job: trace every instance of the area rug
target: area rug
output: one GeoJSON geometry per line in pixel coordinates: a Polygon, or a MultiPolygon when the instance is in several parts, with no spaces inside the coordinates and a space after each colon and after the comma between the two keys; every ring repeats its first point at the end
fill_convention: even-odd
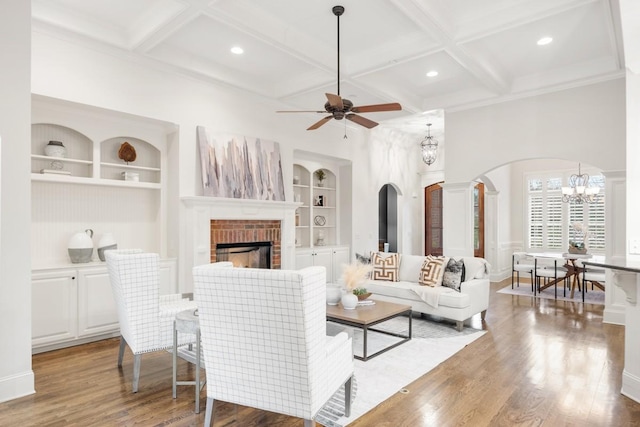
{"type": "MultiPolygon", "coordinates": [[[[531,289],[531,285],[527,283],[511,289],[511,285],[501,289],[497,293],[529,297],[534,297],[534,295],[531,289]]],[[[604,305],[605,296],[605,292],[598,289],[591,290],[590,287],[585,294],[585,303],[604,305]]],[[[568,289],[565,296],[563,296],[563,292],[561,287],[558,287],[557,292],[557,300],[577,302],[582,302],[582,295],[581,291],[575,290],[574,298],[570,298],[570,292],[568,289]]],[[[535,294],[535,297],[544,299],[556,299],[553,286],[535,294]]]]}
{"type": "MultiPolygon", "coordinates": [[[[412,340],[398,346],[365,362],[355,359],[354,383],[352,387],[352,405],[350,418],[344,417],[344,388],[340,389],[314,419],[325,427],[344,427],[431,370],[472,342],[482,336],[485,332],[464,326],[463,331],[458,332],[452,323],[441,323],[414,317],[412,327],[412,340]]],[[[368,350],[369,354],[397,339],[386,335],[368,332],[368,350]]],[[[377,325],[376,328],[397,332],[406,332],[409,320],[405,317],[399,317],[377,325]]],[[[340,325],[336,327],[345,329],[352,336],[354,343],[354,352],[360,355],[362,351],[362,331],[357,328],[351,328],[340,325]]],[[[328,329],[334,329],[336,325],[328,323],[328,329]]]]}

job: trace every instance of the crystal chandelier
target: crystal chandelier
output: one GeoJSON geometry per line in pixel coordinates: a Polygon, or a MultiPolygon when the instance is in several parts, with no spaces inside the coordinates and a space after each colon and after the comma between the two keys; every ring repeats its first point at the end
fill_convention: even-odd
{"type": "Polygon", "coordinates": [[[433,124],[429,123],[427,124],[428,130],[428,134],[421,142],[422,159],[427,165],[431,165],[435,162],[437,154],[438,142],[435,138],[430,135],[430,128],[433,124]]]}
{"type": "Polygon", "coordinates": [[[590,178],[588,174],[582,174],[579,163],[578,174],[573,174],[569,179],[569,187],[562,187],[562,201],[568,203],[591,203],[596,202],[599,191],[599,187],[589,187],[589,180],[590,178]]]}

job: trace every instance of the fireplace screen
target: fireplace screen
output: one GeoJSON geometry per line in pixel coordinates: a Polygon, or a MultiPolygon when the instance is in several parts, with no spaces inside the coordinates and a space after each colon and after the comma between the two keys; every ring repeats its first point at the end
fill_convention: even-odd
{"type": "Polygon", "coordinates": [[[231,261],[235,267],[256,268],[262,268],[271,269],[271,252],[272,242],[241,242],[239,243],[218,243],[216,246],[216,261],[231,261]]]}

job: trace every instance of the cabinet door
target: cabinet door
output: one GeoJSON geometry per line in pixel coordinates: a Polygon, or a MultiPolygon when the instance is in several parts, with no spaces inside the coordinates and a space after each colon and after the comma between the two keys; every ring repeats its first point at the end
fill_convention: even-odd
{"type": "Polygon", "coordinates": [[[313,250],[303,250],[297,249],[295,257],[295,268],[299,270],[300,269],[312,266],[314,265],[313,260],[313,250]]]}
{"type": "Polygon", "coordinates": [[[86,336],[118,331],[119,329],[117,309],[113,296],[109,276],[106,267],[98,267],[100,268],[83,269],[78,272],[78,320],[79,336],[86,336]]]}
{"type": "Polygon", "coordinates": [[[61,270],[56,272],[46,273],[33,273],[32,278],[32,344],[34,348],[47,344],[74,339],[77,333],[76,309],[77,305],[76,274],[75,270],[61,270]]]}
{"type": "Polygon", "coordinates": [[[343,270],[343,266],[350,263],[350,256],[349,247],[334,247],[332,250],[332,258],[333,276],[332,281],[336,282],[340,279],[343,270]]]}
{"type": "Polygon", "coordinates": [[[177,285],[177,274],[176,259],[168,259],[166,260],[161,260],[160,265],[159,279],[160,283],[160,295],[174,294],[179,292],[177,285]]]}
{"type": "Polygon", "coordinates": [[[332,256],[332,250],[329,248],[323,248],[321,249],[315,249],[314,252],[313,261],[315,266],[322,266],[326,267],[326,279],[329,284],[333,281],[332,256]]]}

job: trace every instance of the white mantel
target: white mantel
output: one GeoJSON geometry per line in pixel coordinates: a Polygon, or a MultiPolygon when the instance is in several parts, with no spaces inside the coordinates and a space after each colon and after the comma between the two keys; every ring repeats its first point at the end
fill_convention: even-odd
{"type": "Polygon", "coordinates": [[[180,252],[186,255],[180,261],[182,278],[180,288],[181,292],[188,292],[193,289],[191,271],[194,266],[210,263],[211,257],[210,221],[214,219],[243,220],[281,220],[281,269],[295,269],[295,210],[303,203],[244,199],[236,199],[194,196],[181,198],[185,215],[182,244],[184,250],[180,252]]]}

